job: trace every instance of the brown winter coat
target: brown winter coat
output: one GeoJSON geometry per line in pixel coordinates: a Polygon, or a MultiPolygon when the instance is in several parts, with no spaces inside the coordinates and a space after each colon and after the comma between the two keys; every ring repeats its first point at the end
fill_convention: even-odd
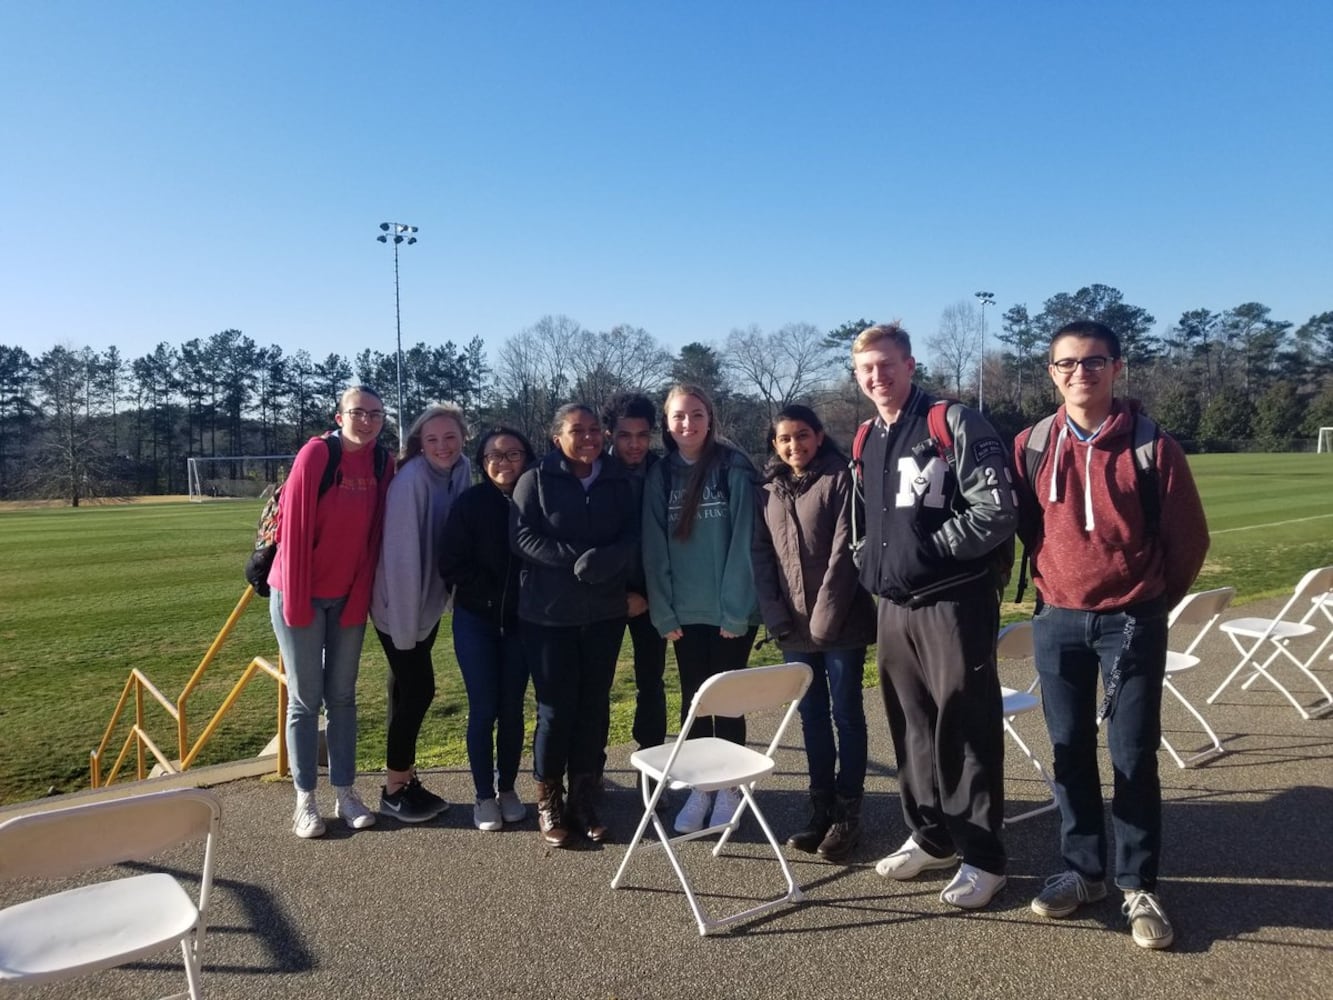
{"type": "Polygon", "coordinates": [[[796,481],[787,467],[776,462],[768,468],[765,484],[756,494],[759,509],[755,524],[752,560],[760,609],[769,632],[784,650],[807,651],[846,649],[869,645],[875,641],[875,613],[870,595],[860,586],[851,553],[851,506],[854,501],[853,482],[842,458],[834,451],[816,457],[807,475],[796,481]]]}

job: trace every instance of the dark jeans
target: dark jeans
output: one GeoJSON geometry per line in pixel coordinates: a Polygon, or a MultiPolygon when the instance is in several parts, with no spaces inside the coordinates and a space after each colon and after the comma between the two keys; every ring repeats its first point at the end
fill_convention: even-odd
{"type": "Polygon", "coordinates": [[[1113,613],[1093,613],[1045,606],[1033,619],[1035,665],[1041,681],[1042,704],[1054,751],[1054,778],[1062,820],[1061,847],[1065,864],[1091,880],[1103,879],[1107,869],[1107,845],[1097,753],[1098,681],[1109,682],[1118,663],[1118,677],[1108,719],[1108,745],[1113,767],[1112,823],[1116,842],[1115,883],[1121,889],[1155,890],[1158,873],[1161,839],[1161,793],[1158,770],[1161,700],[1165,670],[1167,635],[1166,609],[1159,602],[1113,613]]]}
{"type": "Polygon", "coordinates": [[[628,628],[632,643],[636,691],[636,702],[632,735],[640,749],[663,744],[666,739],[667,726],[664,678],[666,659],[666,642],[653,625],[647,612],[628,619],[628,628]]]}
{"type": "Polygon", "coordinates": [[[432,650],[440,627],[437,623],[428,636],[408,651],[396,649],[389,635],[376,629],[390,669],[387,681],[387,740],[386,763],[389,770],[408,771],[415,765],[417,739],[426,714],[435,694],[435,679],[432,658],[432,650]]]}
{"type": "Polygon", "coordinates": [[[498,791],[512,791],[519,768],[524,738],[523,708],[528,680],[528,668],[517,624],[505,631],[491,621],[461,608],[455,608],[453,615],[453,643],[468,698],[468,717],[466,743],[477,799],[494,798],[498,791]]]}
{"type": "Polygon", "coordinates": [[[915,842],[931,854],[942,858],[956,851],[966,863],[996,875],[1005,873],[1006,857],[1000,834],[1003,822],[1003,730],[1002,701],[995,656],[999,611],[994,592],[962,600],[942,601],[910,609],[881,598],[878,607],[878,661],[882,692],[897,760],[903,815],[915,842]]]}
{"type": "Polygon", "coordinates": [[[866,647],[814,652],[783,650],[784,660],[809,664],[813,672],[812,682],[799,706],[812,791],[835,792],[843,797],[862,797],[867,763],[867,728],[864,709],[862,684],[866,647]]]}
{"type": "MultiPolygon", "coordinates": [[[[678,666],[682,699],[680,720],[683,725],[694,696],[705,681],[714,674],[745,668],[758,627],[752,627],[743,636],[725,639],[715,625],[687,625],[682,628],[682,637],[674,641],[674,649],[678,666]]],[[[746,741],[746,726],[744,717],[709,716],[696,718],[687,738],[714,736],[743,745],[746,741]]]]}
{"type": "Polygon", "coordinates": [[[567,771],[572,776],[598,774],[609,728],[609,697],[625,626],[623,617],[581,626],[549,626],[522,622],[520,630],[533,681],[538,706],[534,753],[534,775],[538,781],[560,782],[567,771]]]}

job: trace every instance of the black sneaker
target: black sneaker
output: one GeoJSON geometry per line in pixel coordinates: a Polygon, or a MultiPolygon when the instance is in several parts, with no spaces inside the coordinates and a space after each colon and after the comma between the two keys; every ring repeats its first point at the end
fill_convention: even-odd
{"type": "Polygon", "coordinates": [[[417,823],[429,821],[448,808],[448,803],[442,798],[426,790],[415,776],[408,783],[391,795],[382,785],[379,812],[405,823],[417,823]]]}

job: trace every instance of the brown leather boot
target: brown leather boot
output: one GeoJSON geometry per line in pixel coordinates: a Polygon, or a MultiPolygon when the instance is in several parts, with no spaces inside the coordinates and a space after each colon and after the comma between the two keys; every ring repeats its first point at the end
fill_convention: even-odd
{"type": "Polygon", "coordinates": [[[817,848],[817,853],[829,861],[840,861],[853,851],[860,841],[860,817],[862,800],[860,796],[850,797],[838,795],[834,812],[834,821],[827,834],[817,848]]]}
{"type": "Polygon", "coordinates": [[[571,838],[570,831],[566,824],[565,813],[564,788],[559,781],[549,782],[539,781],[537,785],[538,799],[537,803],[539,830],[545,843],[555,847],[568,847],[571,838]]]}
{"type": "Polygon", "coordinates": [[[570,776],[570,793],[567,812],[568,826],[573,829],[582,831],[587,838],[594,843],[603,843],[608,833],[607,828],[600,820],[596,811],[595,798],[600,790],[601,780],[597,775],[582,774],[570,776]]]}

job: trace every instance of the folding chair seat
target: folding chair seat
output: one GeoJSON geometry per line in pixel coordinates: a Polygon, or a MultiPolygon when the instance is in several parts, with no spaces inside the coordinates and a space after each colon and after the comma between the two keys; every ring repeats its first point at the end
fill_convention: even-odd
{"type": "Polygon", "coordinates": [[[1219,628],[1230,637],[1241,657],[1237,665],[1207,700],[1211,705],[1239,674],[1248,668],[1252,671],[1241,686],[1245,691],[1261,676],[1267,680],[1307,719],[1333,708],[1333,694],[1314,673],[1311,668],[1333,641],[1333,612],[1329,609],[1333,598],[1333,565],[1308,571],[1297,585],[1291,597],[1275,618],[1245,617],[1220,623],[1219,628]],[[1287,660],[1317,688],[1325,700],[1310,711],[1276,678],[1270,669],[1279,658],[1287,660]],[[1291,651],[1290,643],[1294,640],[1319,634],[1327,622],[1330,627],[1311,654],[1303,660],[1291,651]],[[1299,619],[1291,616],[1308,603],[1309,607],[1299,619]]]}
{"type": "Polygon", "coordinates": [[[172,874],[155,872],[103,881],[38,897],[0,910],[0,987],[62,981],[131,963],[179,943],[184,962],[188,991],[169,998],[200,998],[201,954],[211,891],[215,848],[220,820],[220,800],[204,789],[180,788],[88,803],[15,817],[0,823],[0,880],[63,879],[123,862],[147,860],[174,846],[204,840],[204,853],[197,904],[172,874]]]}
{"type": "Polygon", "coordinates": [[[1172,676],[1197,667],[1203,661],[1194,653],[1234,597],[1235,589],[1229,586],[1186,595],[1171,612],[1168,621],[1168,629],[1174,631],[1177,626],[1202,626],[1182,653],[1168,649],[1164,689],[1172,694],[1195,718],[1211,741],[1211,746],[1187,758],[1182,758],[1164,734],[1160,742],[1181,769],[1190,763],[1225,753],[1217,735],[1202,714],[1172,682],[1172,676]]]}
{"type": "Polygon", "coordinates": [[[709,678],[697,692],[676,740],[632,753],[630,762],[639,772],[645,811],[610,887],[619,888],[632,857],[639,848],[662,847],[680,882],[701,935],[744,919],[749,919],[803,898],[777,840],[755,797],[755,786],[775,768],[774,754],[813,676],[809,666],[799,662],[725,672],[709,678]],[[782,896],[716,919],[705,914],[675,848],[685,841],[722,833],[712,852],[716,858],[747,810],[752,811],[774,853],[788,889],[782,896]],[[739,787],[743,802],[728,823],[677,836],[669,835],[656,811],[665,788],[710,791],[731,787],[739,787]],[[786,707],[768,748],[763,752],[714,737],[686,738],[697,716],[739,717],[750,713],[786,707]],[[650,823],[658,841],[643,840],[650,823]]]}
{"type": "MultiPolygon", "coordinates": [[[[1034,677],[1026,691],[1002,686],[1004,731],[1032,764],[1051,792],[1050,800],[1038,806],[1005,818],[1006,825],[1024,820],[1050,811],[1056,808],[1054,783],[1042,765],[1018,733],[1013,724],[1015,717],[1037,710],[1041,704],[1040,697],[1035,693],[1040,681],[1034,677]]],[[[997,658],[1001,660],[1031,660],[1033,653],[1032,622],[1016,622],[1000,630],[997,642],[997,658]]]]}

